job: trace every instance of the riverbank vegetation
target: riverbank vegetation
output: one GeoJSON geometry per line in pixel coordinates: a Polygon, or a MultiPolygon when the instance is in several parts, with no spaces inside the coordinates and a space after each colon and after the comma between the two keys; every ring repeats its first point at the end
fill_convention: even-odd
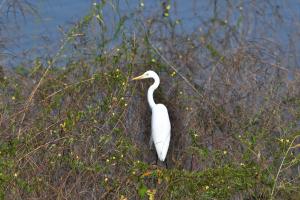
{"type": "Polygon", "coordinates": [[[32,62],[20,63],[12,67],[2,67],[0,75],[0,136],[0,198],[5,199],[222,199],[299,199],[300,126],[300,78],[298,46],[299,26],[281,33],[276,31],[291,18],[285,18],[286,7],[279,7],[272,1],[259,2],[233,1],[207,3],[205,8],[195,3],[194,18],[179,18],[180,1],[166,1],[154,8],[141,1],[136,5],[112,0],[95,2],[88,13],[78,22],[64,32],[57,51],[51,56],[47,55],[32,58],[32,62]],[[167,157],[168,168],[154,165],[156,158],[154,150],[150,150],[148,144],[150,133],[150,113],[146,100],[146,91],[151,81],[141,83],[131,82],[130,78],[150,69],[155,70],[161,76],[161,84],[154,98],[168,107],[172,126],[171,144],[167,157]],[[282,43],[277,41],[277,37],[289,37],[282,43]],[[210,13],[205,19],[201,17],[201,11],[210,13]],[[128,10],[122,11],[125,6],[128,10]]]}

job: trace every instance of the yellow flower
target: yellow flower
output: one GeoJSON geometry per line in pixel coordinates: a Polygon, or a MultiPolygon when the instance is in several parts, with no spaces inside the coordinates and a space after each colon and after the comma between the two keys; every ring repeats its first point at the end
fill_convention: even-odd
{"type": "Polygon", "coordinates": [[[127,197],[126,197],[123,195],[121,195],[120,200],[128,200],[127,197]]]}
{"type": "Polygon", "coordinates": [[[282,143],[285,141],[282,139],[278,140],[282,143]]]}
{"type": "Polygon", "coordinates": [[[151,190],[149,189],[148,188],[147,193],[149,197],[149,200],[154,200],[155,195],[156,191],[156,189],[151,190]]]}
{"type": "Polygon", "coordinates": [[[66,126],[66,122],[63,123],[59,125],[62,127],[63,128],[67,127],[66,126]]]}

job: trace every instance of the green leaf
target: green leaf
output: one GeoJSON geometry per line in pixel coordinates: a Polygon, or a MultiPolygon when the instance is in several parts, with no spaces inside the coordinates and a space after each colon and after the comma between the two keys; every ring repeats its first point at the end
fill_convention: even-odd
{"type": "Polygon", "coordinates": [[[147,191],[147,187],[143,184],[141,184],[138,190],[138,192],[141,198],[145,198],[143,197],[145,196],[147,191]]]}

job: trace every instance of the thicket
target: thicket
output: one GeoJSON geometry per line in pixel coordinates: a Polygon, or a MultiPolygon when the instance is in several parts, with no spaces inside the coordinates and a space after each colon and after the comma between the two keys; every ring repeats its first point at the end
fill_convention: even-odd
{"type": "Polygon", "coordinates": [[[194,0],[194,9],[184,12],[195,12],[194,18],[179,18],[180,1],[155,2],[156,7],[148,7],[147,1],[134,5],[129,1],[106,0],[94,3],[86,16],[64,33],[58,51],[51,56],[36,57],[29,63],[21,63],[12,68],[2,67],[0,82],[0,199],[195,199],[300,199],[299,165],[300,131],[300,82],[299,57],[297,51],[299,44],[299,24],[284,15],[289,5],[279,6],[273,1],[210,1],[202,7],[194,0]],[[155,151],[149,149],[150,125],[151,112],[146,101],[146,90],[152,81],[130,82],[131,78],[151,69],[160,74],[161,84],[155,95],[155,101],[166,105],[169,110],[172,127],[171,143],[167,158],[168,168],[155,165],[155,151]],[[283,27],[288,20],[295,27],[283,33],[290,38],[282,44],[274,38],[278,27],[283,27]],[[206,18],[202,18],[201,11],[209,13],[206,18]]]}

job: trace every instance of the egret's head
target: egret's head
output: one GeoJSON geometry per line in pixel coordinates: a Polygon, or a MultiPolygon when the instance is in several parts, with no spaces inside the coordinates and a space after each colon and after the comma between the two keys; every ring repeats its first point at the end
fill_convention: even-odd
{"type": "Polygon", "coordinates": [[[155,78],[153,77],[158,76],[154,71],[148,70],[150,71],[147,71],[143,74],[139,76],[133,78],[132,80],[137,80],[151,78],[155,78]]]}

